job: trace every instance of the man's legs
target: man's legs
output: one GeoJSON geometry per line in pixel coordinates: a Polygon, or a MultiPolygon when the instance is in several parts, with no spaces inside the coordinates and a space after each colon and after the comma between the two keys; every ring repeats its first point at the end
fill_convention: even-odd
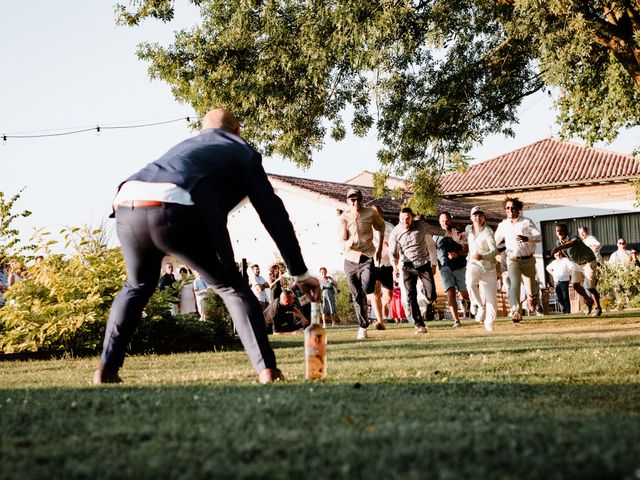
{"type": "Polygon", "coordinates": [[[539,291],[538,284],[536,281],[535,263],[536,264],[535,258],[531,258],[517,261],[522,263],[520,265],[522,277],[524,278],[524,283],[528,302],[528,309],[530,313],[534,313],[537,309],[539,301],[539,291]]]}
{"type": "Polygon", "coordinates": [[[418,276],[424,288],[424,293],[427,300],[426,321],[432,321],[435,317],[435,307],[434,305],[437,299],[437,294],[435,285],[435,281],[432,268],[431,263],[427,263],[417,269],[418,276]]]}
{"type": "Polygon", "coordinates": [[[600,303],[600,295],[596,289],[597,285],[597,263],[594,259],[594,261],[586,263],[582,268],[584,273],[585,279],[585,287],[591,295],[592,305],[595,305],[596,309],[593,314],[593,316],[598,317],[602,314],[602,309],[600,303]]]}
{"type": "Polygon", "coordinates": [[[521,287],[522,279],[522,274],[520,260],[516,259],[507,259],[507,270],[508,268],[510,286],[509,291],[509,302],[513,323],[518,324],[522,319],[520,300],[521,287]]]}
{"type": "Polygon", "coordinates": [[[345,275],[351,295],[358,324],[361,329],[366,329],[369,325],[367,302],[367,295],[364,290],[364,280],[370,280],[371,277],[363,278],[363,275],[370,275],[370,271],[366,267],[370,262],[366,261],[357,263],[345,259],[344,266],[345,275]]]}
{"type": "Polygon", "coordinates": [[[465,315],[470,317],[470,312],[471,302],[469,296],[465,279],[466,275],[466,266],[452,271],[456,280],[456,287],[461,300],[461,304],[465,315]]]}
{"type": "Polygon", "coordinates": [[[200,272],[202,277],[222,299],[233,321],[236,330],[254,368],[259,373],[266,369],[276,369],[275,355],[269,343],[262,309],[256,296],[233,265],[224,266],[219,261],[216,253],[212,248],[204,223],[195,208],[186,206],[174,205],[163,216],[156,217],[156,224],[152,231],[160,232],[153,237],[159,248],[171,254],[200,272]]]}
{"type": "Polygon", "coordinates": [[[562,307],[563,313],[567,314],[571,313],[570,301],[569,294],[569,281],[560,281],[556,284],[555,288],[557,300],[562,307]]]}
{"type": "Polygon", "coordinates": [[[151,209],[133,209],[121,208],[116,212],[117,234],[121,244],[127,271],[127,280],[123,288],[116,297],[112,305],[107,325],[101,358],[101,367],[115,374],[123,364],[127,347],[140,321],[144,307],[157,287],[160,274],[161,264],[164,253],[154,245],[148,226],[148,215],[151,209]]]}
{"type": "Polygon", "coordinates": [[[424,326],[424,322],[419,307],[417,299],[417,273],[415,269],[411,267],[405,266],[403,268],[403,279],[404,285],[407,295],[407,301],[410,313],[414,321],[416,327],[424,326]]]}

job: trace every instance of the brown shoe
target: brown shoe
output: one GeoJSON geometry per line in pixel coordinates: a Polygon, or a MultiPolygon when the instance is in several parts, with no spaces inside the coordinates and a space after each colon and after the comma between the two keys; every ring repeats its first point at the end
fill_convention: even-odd
{"type": "Polygon", "coordinates": [[[94,373],[92,383],[95,385],[104,384],[123,383],[122,379],[119,376],[117,371],[109,370],[104,364],[100,364],[98,368],[94,373]]]}
{"type": "Polygon", "coordinates": [[[384,330],[386,329],[385,324],[381,322],[377,322],[375,325],[375,329],[378,330],[384,330]]]}
{"type": "Polygon", "coordinates": [[[258,376],[259,383],[266,384],[285,380],[284,376],[280,370],[276,368],[266,368],[260,372],[258,376]]]}

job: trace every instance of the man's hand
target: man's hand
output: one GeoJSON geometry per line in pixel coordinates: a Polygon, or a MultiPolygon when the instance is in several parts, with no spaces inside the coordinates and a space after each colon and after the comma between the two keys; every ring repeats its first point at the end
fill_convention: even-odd
{"type": "Polygon", "coordinates": [[[483,258],[481,254],[477,253],[476,252],[473,256],[474,259],[478,261],[481,261],[483,258]]]}
{"type": "Polygon", "coordinates": [[[527,236],[521,235],[517,235],[516,238],[519,243],[521,243],[528,242],[529,238],[527,236]]]}
{"type": "Polygon", "coordinates": [[[318,279],[314,277],[310,277],[306,279],[297,283],[300,288],[307,296],[311,301],[315,302],[319,302],[321,299],[321,294],[320,283],[318,279]]]}

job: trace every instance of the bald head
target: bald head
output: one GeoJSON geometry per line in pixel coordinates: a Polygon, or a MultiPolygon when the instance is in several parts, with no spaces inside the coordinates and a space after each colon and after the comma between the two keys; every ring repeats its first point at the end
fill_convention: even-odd
{"type": "Polygon", "coordinates": [[[239,124],[235,116],[230,111],[223,109],[212,109],[206,113],[202,121],[202,129],[217,128],[239,135],[240,129],[239,124]]]}

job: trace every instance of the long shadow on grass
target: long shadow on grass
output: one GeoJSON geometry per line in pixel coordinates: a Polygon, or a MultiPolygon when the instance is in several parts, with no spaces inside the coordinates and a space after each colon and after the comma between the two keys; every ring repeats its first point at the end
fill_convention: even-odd
{"type": "Polygon", "coordinates": [[[0,477],[4,479],[47,478],[309,478],[385,478],[631,478],[640,464],[640,387],[636,385],[583,385],[474,382],[444,383],[440,380],[413,382],[284,383],[270,386],[201,384],[184,386],[163,386],[0,390],[0,477]]]}

